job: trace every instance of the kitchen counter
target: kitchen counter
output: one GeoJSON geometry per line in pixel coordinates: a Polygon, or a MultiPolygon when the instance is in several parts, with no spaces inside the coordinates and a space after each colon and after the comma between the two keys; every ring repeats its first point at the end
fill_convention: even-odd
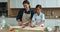
{"type": "Polygon", "coordinates": [[[44,28],[46,27],[38,27],[40,26],[33,28],[29,27],[21,28],[21,26],[10,26],[10,28],[14,28],[14,30],[12,31],[8,31],[10,30],[5,28],[1,30],[0,31],[1,32],[13,32],[17,30],[20,32],[44,32],[44,28]]]}
{"type": "MultiPolygon", "coordinates": [[[[46,19],[44,24],[47,26],[60,26],[60,19],[46,19]]],[[[16,20],[16,18],[7,18],[5,19],[7,24],[9,24],[13,26],[18,26],[18,24],[16,20]]],[[[2,20],[0,17],[0,22],[2,20]]]]}
{"type": "MultiPolygon", "coordinates": [[[[44,24],[46,25],[44,26],[51,27],[56,26],[60,26],[60,19],[46,19],[44,24]]],[[[7,18],[5,19],[6,23],[6,24],[10,24],[12,26],[18,26],[18,24],[16,20],[16,18],[7,18]]],[[[0,30],[1,31],[3,32],[3,31],[4,30],[4,32],[5,32],[6,30],[8,32],[8,30],[4,29],[3,30],[0,30]]],[[[2,21],[1,20],[3,19],[0,18],[1,23],[2,21]]],[[[25,31],[27,30],[22,30],[25,31]]],[[[20,30],[20,29],[19,28],[19,30],[20,30]]],[[[29,30],[28,29],[28,31],[29,31],[29,30]]],[[[34,32],[35,32],[35,31],[34,30],[34,32]]]]}
{"type": "MultiPolygon", "coordinates": [[[[43,32],[45,31],[37,30],[39,31],[35,30],[28,30],[16,29],[20,32],[43,32]]],[[[1,32],[13,32],[15,31],[11,31],[3,29],[3,30],[0,31],[1,32]]]]}

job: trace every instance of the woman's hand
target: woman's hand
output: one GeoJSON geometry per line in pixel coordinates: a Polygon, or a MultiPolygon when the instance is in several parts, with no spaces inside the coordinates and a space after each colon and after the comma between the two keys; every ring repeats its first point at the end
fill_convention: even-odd
{"type": "Polygon", "coordinates": [[[24,24],[23,23],[22,28],[25,28],[26,24],[24,24]]]}
{"type": "Polygon", "coordinates": [[[21,22],[19,18],[18,23],[19,24],[17,25],[22,26],[23,22],[22,24],[22,20],[21,22]]]}
{"type": "Polygon", "coordinates": [[[22,26],[23,23],[22,22],[18,22],[18,25],[21,26],[22,26]]]}

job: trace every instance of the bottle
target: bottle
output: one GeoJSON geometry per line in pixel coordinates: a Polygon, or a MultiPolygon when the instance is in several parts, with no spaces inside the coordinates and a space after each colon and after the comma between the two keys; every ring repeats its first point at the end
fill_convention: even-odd
{"type": "Polygon", "coordinates": [[[2,22],[1,26],[2,24],[1,28],[2,30],[5,26],[6,21],[5,23],[5,17],[3,13],[1,19],[2,19],[1,24],[2,22]]]}
{"type": "Polygon", "coordinates": [[[47,28],[47,26],[44,30],[45,32],[49,32],[47,28]]]}

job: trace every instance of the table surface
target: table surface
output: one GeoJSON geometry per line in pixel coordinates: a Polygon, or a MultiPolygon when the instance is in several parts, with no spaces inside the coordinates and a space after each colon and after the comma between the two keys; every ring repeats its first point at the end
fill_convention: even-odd
{"type": "MultiPolygon", "coordinates": [[[[27,30],[17,29],[19,32],[43,32],[45,31],[37,30],[27,30]]],[[[0,32],[14,32],[16,29],[15,30],[11,31],[4,29],[2,30],[0,30],[0,32]]]]}
{"type": "Polygon", "coordinates": [[[10,28],[19,28],[25,30],[44,30],[45,27],[41,27],[39,26],[32,28],[28,26],[24,28],[21,28],[21,26],[10,26],[10,28]]]}
{"type": "Polygon", "coordinates": [[[17,30],[20,32],[44,32],[44,26],[43,28],[41,27],[37,27],[33,28],[29,27],[21,28],[21,26],[12,26],[9,28],[14,28],[14,30],[12,31],[9,31],[9,29],[4,28],[1,30],[0,28],[0,32],[15,32],[13,31],[17,30]]]}

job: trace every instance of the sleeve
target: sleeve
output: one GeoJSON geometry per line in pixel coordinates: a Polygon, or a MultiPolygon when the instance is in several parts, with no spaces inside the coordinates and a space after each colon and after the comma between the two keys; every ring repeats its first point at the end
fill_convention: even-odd
{"type": "Polygon", "coordinates": [[[18,13],[18,16],[17,14],[16,20],[20,19],[21,22],[22,20],[23,11],[21,9],[18,13]]]}
{"type": "Polygon", "coordinates": [[[31,11],[31,15],[30,19],[32,20],[32,18],[35,13],[34,11],[31,11]]]}
{"type": "Polygon", "coordinates": [[[45,20],[45,15],[43,13],[41,17],[42,17],[42,20],[45,20]]]}
{"type": "Polygon", "coordinates": [[[32,25],[35,25],[36,24],[35,17],[35,13],[32,18],[32,25]]]}
{"type": "Polygon", "coordinates": [[[32,18],[33,21],[35,21],[35,13],[32,18]]]}

